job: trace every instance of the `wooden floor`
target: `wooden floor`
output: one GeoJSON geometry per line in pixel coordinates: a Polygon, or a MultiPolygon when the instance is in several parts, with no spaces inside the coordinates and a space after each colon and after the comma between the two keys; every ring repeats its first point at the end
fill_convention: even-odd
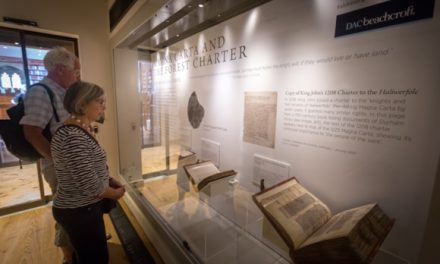
{"type": "MultiPolygon", "coordinates": [[[[167,169],[166,164],[166,150],[165,146],[158,146],[154,147],[145,148],[141,150],[142,168],[142,173],[143,175],[154,172],[165,170],[167,169]]],[[[178,156],[180,152],[180,145],[171,145],[169,153],[170,168],[173,169],[177,168],[178,156]]]]}
{"type": "MultiPolygon", "coordinates": [[[[38,200],[40,199],[40,192],[38,184],[38,177],[36,164],[27,164],[22,167],[16,166],[6,167],[0,168],[0,208],[21,204],[38,200]]],[[[142,149],[141,155],[142,159],[142,173],[145,174],[166,169],[166,157],[165,147],[159,145],[158,147],[154,147],[142,149]]],[[[177,160],[180,147],[176,145],[172,145],[170,152],[170,167],[175,169],[177,165],[177,160]]],[[[52,194],[47,183],[43,180],[45,196],[52,194]]]]}
{"type": "MultiPolygon", "coordinates": [[[[6,167],[0,168],[0,208],[38,200],[40,199],[40,192],[39,188],[38,181],[37,167],[35,163],[31,164],[23,165],[21,169],[17,166],[6,167]]],[[[51,193],[50,189],[47,183],[44,181],[44,190],[46,195],[50,195],[51,193]]]]}
{"type": "MultiPolygon", "coordinates": [[[[54,233],[54,222],[51,210],[51,206],[46,206],[16,214],[0,217],[0,264],[18,264],[22,263],[31,264],[58,264],[62,263],[62,254],[60,250],[53,245],[54,233]]],[[[110,263],[117,264],[124,264],[129,263],[120,241],[108,215],[105,215],[106,232],[112,234],[112,238],[108,242],[110,258],[110,263]]]]}
{"type": "MultiPolygon", "coordinates": [[[[57,264],[62,263],[62,254],[60,250],[53,245],[54,233],[54,220],[52,215],[50,206],[45,206],[34,209],[9,215],[0,216],[0,264],[31,263],[57,264]]],[[[36,164],[23,165],[22,169],[18,166],[0,168],[0,208],[26,203],[40,199],[40,195],[36,164]]],[[[165,147],[154,147],[142,150],[142,171],[145,173],[166,169],[165,156],[165,147]]],[[[113,238],[109,241],[110,263],[119,264],[129,263],[109,217],[105,214],[105,219],[107,232],[112,234],[113,238]]],[[[121,205],[150,253],[158,264],[163,263],[160,257],[129,210],[127,206],[122,201],[121,205]]],[[[172,168],[176,168],[179,148],[172,146],[170,153],[170,162],[172,168]]],[[[51,194],[50,189],[44,180],[44,186],[45,194],[51,194]]]]}

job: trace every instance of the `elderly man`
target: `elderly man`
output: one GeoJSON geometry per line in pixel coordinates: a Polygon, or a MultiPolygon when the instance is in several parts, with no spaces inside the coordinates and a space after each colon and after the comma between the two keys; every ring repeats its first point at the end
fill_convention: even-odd
{"type": "MultiPolygon", "coordinates": [[[[44,59],[44,65],[48,73],[46,77],[40,82],[45,85],[52,91],[55,110],[59,118],[59,123],[55,120],[51,101],[49,95],[42,85],[33,86],[26,94],[24,98],[25,114],[19,123],[23,125],[25,137],[44,158],[42,162],[42,172],[54,195],[56,194],[57,186],[57,180],[54,169],[51,156],[49,140],[43,134],[43,129],[50,123],[50,131],[53,136],[58,127],[62,125],[68,114],[63,105],[64,96],[69,86],[80,79],[80,65],[79,60],[75,55],[64,48],[60,47],[56,47],[48,52],[44,59]]],[[[64,255],[65,263],[71,263],[72,259],[73,249],[66,233],[59,224],[55,224],[55,245],[62,249],[64,255]]]]}

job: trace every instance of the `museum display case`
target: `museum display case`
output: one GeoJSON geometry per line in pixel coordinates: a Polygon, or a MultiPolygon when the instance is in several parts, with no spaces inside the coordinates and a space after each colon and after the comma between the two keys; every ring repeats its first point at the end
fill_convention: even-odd
{"type": "Polygon", "coordinates": [[[289,263],[287,254],[275,244],[263,236],[261,227],[262,223],[262,215],[252,201],[250,192],[233,183],[233,179],[227,179],[211,183],[198,193],[192,186],[188,192],[177,185],[177,174],[151,178],[145,181],[143,186],[137,186],[137,192],[141,193],[145,203],[150,203],[163,222],[174,232],[177,239],[176,243],[180,244],[186,249],[188,254],[193,254],[200,263],[251,263],[289,263]]]}
{"type": "Polygon", "coordinates": [[[435,44],[439,38],[438,7],[432,6],[433,0],[423,3],[390,1],[361,3],[353,1],[309,1],[273,0],[182,39],[176,37],[176,32],[188,33],[177,23],[165,28],[165,18],[160,24],[147,23],[136,29],[113,49],[119,160],[119,173],[128,186],[127,199],[137,218],[145,222],[144,231],[156,242],[158,250],[169,262],[210,263],[278,263],[293,262],[286,245],[252,200],[253,195],[293,177],[325,203],[332,215],[367,204],[377,204],[395,222],[371,263],[416,263],[423,239],[438,161],[439,142],[437,73],[438,63],[435,44]],[[373,19],[383,16],[383,11],[398,16],[392,21],[351,31],[355,23],[348,19],[373,19]],[[185,163],[188,152],[195,155],[195,160],[185,163]],[[423,7],[423,12],[413,14],[414,7],[423,7]],[[159,46],[156,41],[173,44],[159,46]]]}
{"type": "MultiPolygon", "coordinates": [[[[259,192],[260,187],[249,188],[239,184],[236,178],[240,176],[235,174],[209,183],[200,190],[192,183],[185,171],[181,168],[182,164],[177,164],[177,172],[161,175],[155,175],[143,180],[134,180],[128,187],[128,192],[137,205],[143,208],[143,217],[152,221],[165,231],[161,237],[179,247],[184,252],[186,261],[192,263],[294,263],[289,255],[289,248],[252,199],[252,196],[259,192]]],[[[380,250],[373,260],[372,264],[402,264],[407,263],[385,251],[380,250]]],[[[130,179],[127,173],[124,179],[130,179]]],[[[176,253],[171,251],[167,254],[176,253]]]]}

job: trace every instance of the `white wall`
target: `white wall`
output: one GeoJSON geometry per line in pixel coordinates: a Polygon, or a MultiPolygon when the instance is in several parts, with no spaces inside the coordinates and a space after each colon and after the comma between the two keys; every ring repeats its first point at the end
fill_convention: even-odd
{"type": "Polygon", "coordinates": [[[108,37],[109,33],[108,12],[107,0],[93,0],[61,1],[41,0],[37,1],[29,0],[0,0],[0,17],[8,16],[16,18],[36,21],[40,28],[50,30],[74,34],[79,36],[79,53],[82,69],[82,80],[93,82],[103,87],[106,91],[107,101],[106,120],[98,137],[107,151],[111,173],[117,176],[117,151],[114,100],[114,94],[112,86],[112,72],[110,46],[108,37]]]}

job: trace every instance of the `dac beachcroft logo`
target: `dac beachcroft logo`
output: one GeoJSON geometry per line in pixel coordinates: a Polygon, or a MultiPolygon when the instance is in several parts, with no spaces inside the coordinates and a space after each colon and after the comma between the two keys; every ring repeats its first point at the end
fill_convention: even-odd
{"type": "Polygon", "coordinates": [[[363,26],[367,26],[394,20],[408,17],[417,15],[416,14],[415,9],[413,5],[410,5],[406,10],[398,12],[391,13],[385,12],[382,16],[370,18],[364,17],[363,18],[353,22],[350,22],[346,23],[346,31],[350,30],[363,27],[363,26]]]}
{"type": "Polygon", "coordinates": [[[366,31],[379,28],[408,22],[433,17],[433,11],[435,0],[408,0],[404,1],[400,0],[392,0],[386,2],[374,5],[347,13],[338,15],[336,20],[335,37],[366,31]]]}

